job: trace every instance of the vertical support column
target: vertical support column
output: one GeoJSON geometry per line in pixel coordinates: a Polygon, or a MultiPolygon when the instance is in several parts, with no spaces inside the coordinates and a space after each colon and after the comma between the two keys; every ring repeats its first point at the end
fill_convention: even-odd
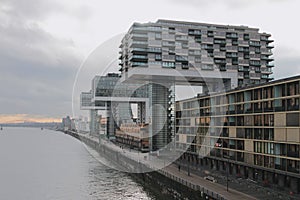
{"type": "Polygon", "coordinates": [[[299,183],[299,179],[297,178],[291,177],[291,191],[294,193],[298,193],[299,191],[298,185],[299,183]]]}
{"type": "Polygon", "coordinates": [[[113,136],[114,136],[115,130],[115,123],[116,123],[113,115],[112,108],[112,103],[110,102],[106,102],[107,106],[106,104],[107,120],[107,130],[106,135],[108,139],[113,136]]]}
{"type": "Polygon", "coordinates": [[[90,134],[94,135],[98,135],[99,133],[99,123],[97,110],[90,110],[90,134]]]}
{"type": "Polygon", "coordinates": [[[145,102],[139,102],[138,105],[138,122],[144,124],[142,123],[146,123],[146,107],[145,102]]]}
{"type": "Polygon", "coordinates": [[[254,172],[253,168],[249,168],[248,166],[248,175],[249,179],[252,179],[253,180],[255,176],[254,177],[254,172]]]}
{"type": "Polygon", "coordinates": [[[285,187],[285,176],[280,174],[278,174],[278,185],[281,187],[285,187]]]}
{"type": "Polygon", "coordinates": [[[151,128],[152,144],[152,150],[157,150],[164,147],[167,143],[167,119],[168,99],[167,101],[168,93],[168,88],[162,85],[153,83],[154,84],[150,84],[149,88],[150,102],[152,114],[151,118],[151,125],[150,130],[151,128]]]}
{"type": "MultiPolygon", "coordinates": [[[[164,147],[171,142],[175,135],[175,83],[171,83],[167,82],[169,83],[164,83],[160,84],[156,83],[149,84],[149,103],[150,109],[149,113],[150,119],[150,128],[149,132],[150,140],[150,150],[156,150],[160,149],[164,147]]],[[[175,141],[174,144],[175,147],[175,141]]]]}

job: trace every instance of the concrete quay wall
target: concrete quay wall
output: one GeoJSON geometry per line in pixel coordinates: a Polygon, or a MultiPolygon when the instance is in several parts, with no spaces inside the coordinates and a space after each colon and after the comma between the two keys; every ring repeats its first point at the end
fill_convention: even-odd
{"type": "Polygon", "coordinates": [[[165,168],[161,169],[155,170],[141,162],[138,161],[130,157],[125,154],[119,152],[104,143],[100,143],[94,137],[93,139],[87,135],[80,134],[76,132],[70,131],[64,132],[78,139],[83,142],[87,145],[95,150],[102,156],[103,156],[110,161],[115,164],[116,168],[120,166],[123,172],[125,168],[125,170],[133,173],[127,173],[131,176],[144,186],[152,188],[151,192],[156,192],[159,197],[163,198],[163,196],[171,196],[175,199],[183,199],[185,198],[193,200],[200,199],[213,199],[222,200],[229,199],[215,191],[212,191],[203,186],[199,185],[180,177],[173,174],[165,168]],[[151,171],[144,173],[135,173],[139,171],[151,171]]]}

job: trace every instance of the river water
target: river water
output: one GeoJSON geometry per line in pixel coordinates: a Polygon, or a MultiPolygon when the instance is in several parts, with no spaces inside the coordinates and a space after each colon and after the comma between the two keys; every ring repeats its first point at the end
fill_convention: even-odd
{"type": "Polygon", "coordinates": [[[36,128],[9,128],[5,127],[0,133],[0,199],[15,200],[21,199],[24,200],[68,200],[90,200],[98,199],[101,200],[115,200],[156,199],[141,186],[124,173],[111,169],[100,162],[101,158],[95,159],[95,155],[91,155],[83,143],[72,137],[59,132],[48,130],[43,130],[36,128]]]}

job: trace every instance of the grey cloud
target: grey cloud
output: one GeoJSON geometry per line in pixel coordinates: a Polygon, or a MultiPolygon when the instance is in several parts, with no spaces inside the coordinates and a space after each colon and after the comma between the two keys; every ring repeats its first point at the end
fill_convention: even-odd
{"type": "Polygon", "coordinates": [[[70,17],[74,17],[77,20],[83,21],[89,19],[92,15],[91,9],[88,5],[83,5],[75,6],[72,8],[63,4],[63,1],[55,0],[48,1],[42,0],[2,0],[0,6],[0,12],[4,13],[8,19],[12,23],[24,22],[26,20],[31,20],[36,21],[34,20],[42,21],[56,14],[61,14],[66,15],[70,17]]]}
{"type": "Polygon", "coordinates": [[[295,76],[300,74],[300,60],[299,56],[295,57],[285,57],[276,59],[274,70],[274,75],[275,79],[286,78],[286,77],[295,76]]]}
{"type": "Polygon", "coordinates": [[[168,1],[174,2],[180,4],[188,5],[192,6],[203,7],[214,6],[217,4],[221,4],[226,6],[230,8],[238,8],[245,7],[253,5],[257,5],[257,4],[265,2],[270,3],[278,3],[290,1],[296,1],[294,0],[188,0],[184,1],[180,0],[170,0],[168,1]]]}
{"type": "MultiPolygon", "coordinates": [[[[4,114],[31,113],[29,114],[60,116],[71,113],[71,99],[73,83],[76,71],[81,61],[81,57],[78,53],[73,41],[55,37],[41,28],[33,19],[42,16],[47,17],[42,11],[55,6],[49,2],[44,4],[38,3],[43,1],[30,0],[25,2],[29,5],[32,3],[37,3],[34,8],[23,8],[24,1],[20,1],[20,5],[18,5],[19,1],[14,1],[7,3],[6,11],[0,15],[0,21],[5,23],[0,23],[0,81],[0,90],[1,94],[0,99],[0,112],[4,114]],[[43,10],[36,11],[40,8],[43,10]]],[[[0,9],[4,10],[3,5],[0,9]]]]}
{"type": "Polygon", "coordinates": [[[41,19],[39,20],[46,18],[50,13],[57,12],[63,10],[63,6],[58,1],[52,0],[54,1],[33,0],[2,0],[1,3],[0,10],[10,16],[13,20],[20,19],[41,19]]]}

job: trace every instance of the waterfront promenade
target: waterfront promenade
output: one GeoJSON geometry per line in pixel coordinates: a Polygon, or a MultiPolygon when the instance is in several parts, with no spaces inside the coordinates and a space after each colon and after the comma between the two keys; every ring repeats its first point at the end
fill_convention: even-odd
{"type": "Polygon", "coordinates": [[[161,170],[166,172],[189,182],[195,185],[198,185],[207,188],[208,190],[217,192],[220,195],[227,199],[234,200],[241,200],[239,199],[248,200],[252,200],[256,199],[256,198],[232,189],[230,188],[228,192],[227,193],[226,187],[217,183],[213,183],[195,174],[190,172],[190,176],[188,176],[187,172],[183,170],[179,171],[177,167],[173,164],[172,164],[161,170]]]}
{"type": "MultiPolygon", "coordinates": [[[[174,181],[184,185],[192,189],[201,191],[202,194],[205,194],[217,199],[221,199],[240,200],[238,199],[252,200],[256,199],[256,198],[240,192],[230,188],[228,192],[226,189],[226,186],[208,181],[194,173],[190,172],[189,176],[187,171],[183,169],[179,171],[176,164],[171,164],[164,166],[166,161],[161,160],[158,168],[157,165],[153,166],[150,161],[157,156],[150,156],[149,154],[147,159],[144,159],[145,154],[142,154],[133,150],[122,148],[113,144],[106,140],[102,140],[101,143],[114,149],[114,151],[121,153],[127,157],[140,163],[152,169],[174,181]]],[[[95,143],[99,144],[99,139],[90,135],[85,134],[75,133],[81,138],[89,139],[95,143]]]]}

